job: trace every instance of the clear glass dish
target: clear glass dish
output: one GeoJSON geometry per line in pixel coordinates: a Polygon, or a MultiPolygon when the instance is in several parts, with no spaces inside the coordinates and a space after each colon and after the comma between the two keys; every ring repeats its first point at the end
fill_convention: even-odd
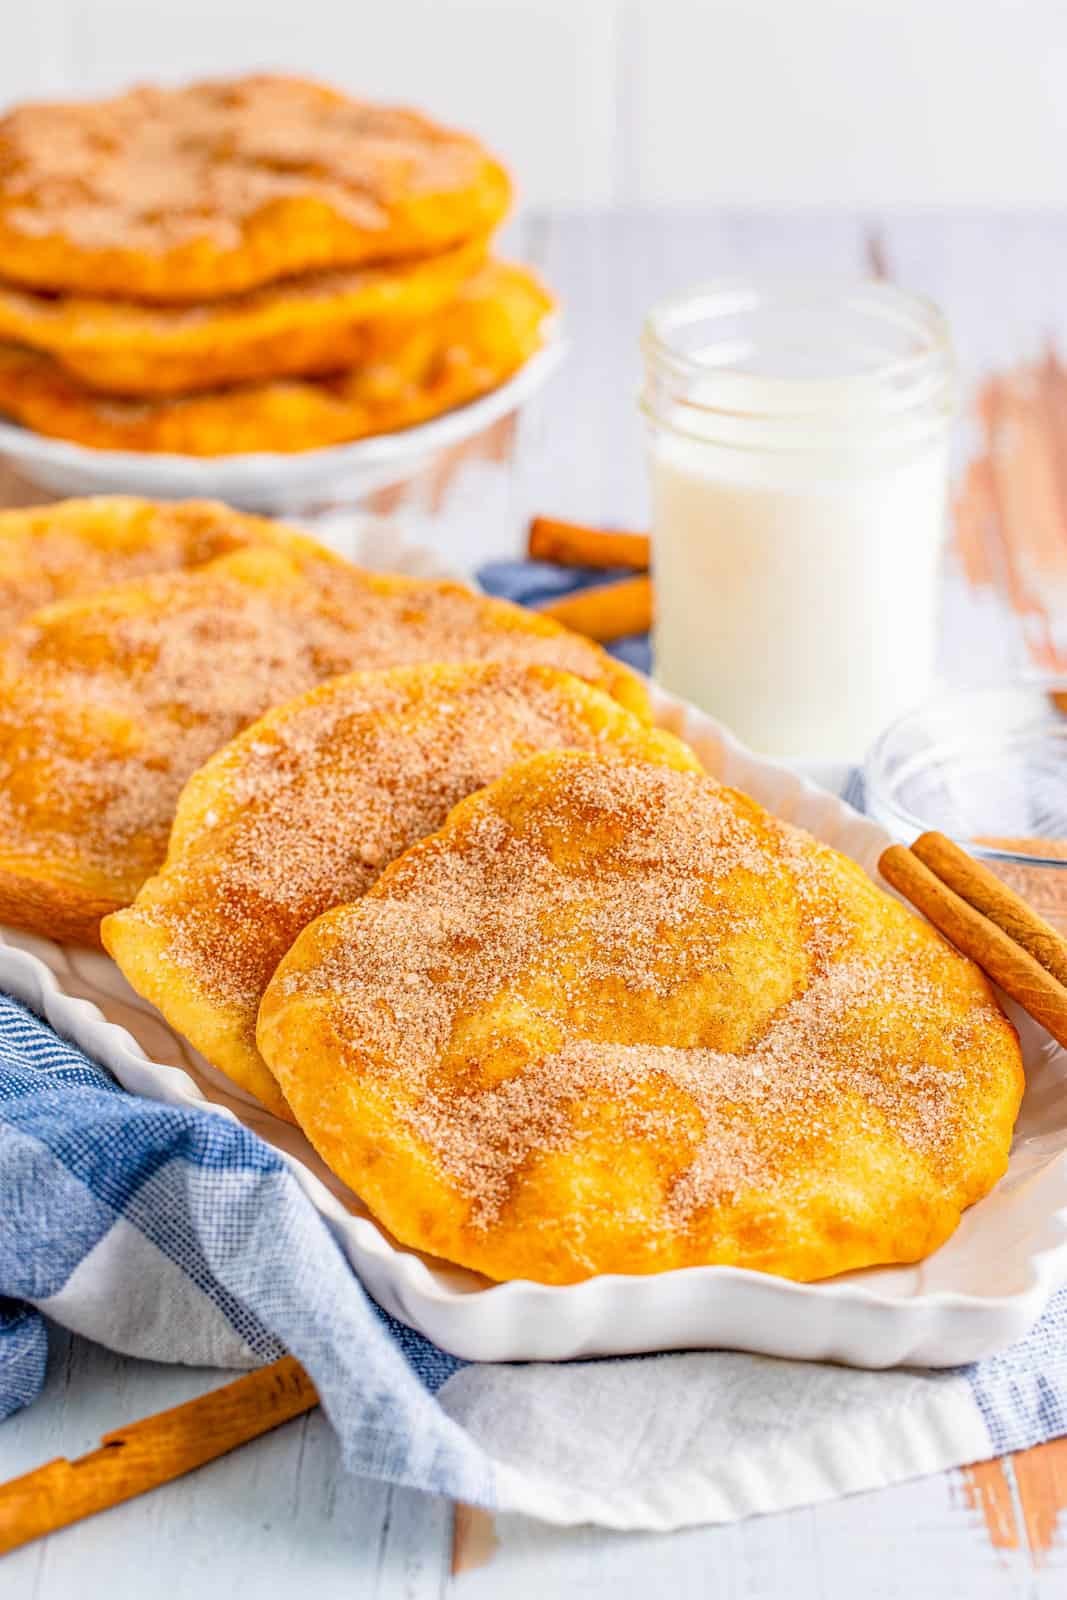
{"type": "Polygon", "coordinates": [[[950,836],[990,866],[1048,920],[1067,932],[1067,677],[1037,676],[1000,685],[947,691],[891,724],[871,748],[864,766],[867,810],[896,838],[908,843],[924,830],[936,829],[950,836]]]}

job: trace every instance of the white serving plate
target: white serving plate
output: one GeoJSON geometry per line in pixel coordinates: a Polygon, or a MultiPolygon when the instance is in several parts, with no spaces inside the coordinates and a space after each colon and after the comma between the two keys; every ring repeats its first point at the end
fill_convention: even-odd
{"type": "Polygon", "coordinates": [[[319,450],[206,457],[96,449],[39,434],[12,422],[0,421],[0,454],[33,481],[62,496],[121,493],[164,499],[196,498],[221,499],[244,510],[298,513],[334,503],[355,507],[375,492],[418,476],[439,454],[475,437],[526,403],[554,371],[566,349],[556,333],[505,383],[475,401],[411,428],[319,450]]]}
{"type": "MultiPolygon", "coordinates": [[[[477,1275],[397,1245],[323,1165],[300,1131],[268,1114],[212,1069],[127,984],[108,957],[6,930],[0,932],[0,988],[20,997],[114,1073],[125,1088],[152,1098],[234,1115],[280,1150],[311,1202],[323,1215],[367,1289],[384,1308],[455,1355],[481,1361],[557,1360],[682,1349],[731,1348],[790,1358],[828,1360],[866,1367],[909,1365],[952,1366],[986,1356],[1024,1336],[1067,1275],[1067,1053],[1009,1003],[1023,1043],[1028,1083],[1007,1175],[993,1193],[967,1213],[954,1236],[923,1264],[862,1271],[808,1286],[733,1267],[692,1268],[650,1276],[604,1275],[574,1286],[552,1287],[524,1281],[493,1285],[477,1275]]],[[[824,789],[746,750],[714,720],[668,695],[655,693],[656,720],[689,740],[711,772],[852,857],[871,873],[890,836],[824,789]]],[[[365,544],[358,554],[364,562],[428,574],[436,568],[433,553],[391,541],[365,544]]]]}

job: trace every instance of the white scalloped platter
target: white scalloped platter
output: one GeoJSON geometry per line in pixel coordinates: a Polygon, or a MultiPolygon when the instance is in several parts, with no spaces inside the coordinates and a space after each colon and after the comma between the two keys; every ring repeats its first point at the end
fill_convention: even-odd
{"type": "Polygon", "coordinates": [[[416,475],[441,452],[467,441],[525,404],[553,373],[565,353],[565,344],[553,326],[548,343],[501,385],[474,401],[412,427],[332,447],[290,453],[268,452],[212,457],[99,449],[44,435],[10,421],[0,421],[0,453],[29,478],[60,495],[123,493],[159,498],[220,499],[249,510],[296,512],[303,507],[333,503],[354,505],[368,495],[416,475]]]}
{"type": "MultiPolygon", "coordinates": [[[[247,1100],[189,1047],[127,984],[109,958],[5,930],[0,945],[0,987],[24,1000],[109,1069],[127,1090],[174,1104],[198,1106],[237,1117],[280,1151],[313,1205],[326,1219],[367,1289],[386,1310],[457,1356],[483,1361],[555,1360],[696,1348],[731,1348],[790,1358],[829,1360],[870,1368],[910,1364],[952,1366],[988,1355],[1024,1336],[1067,1275],[1067,1052],[1009,1004],[1022,1039],[1028,1083],[1007,1175],[992,1194],[969,1211],[951,1240],[918,1266],[866,1270],[807,1286],[733,1267],[693,1268],[650,1276],[604,1275],[574,1286],[554,1287],[523,1281],[494,1285],[474,1274],[399,1246],[323,1165],[301,1133],[247,1100]]],[[[691,742],[710,772],[857,860],[871,874],[889,836],[825,790],[749,752],[705,714],[657,692],[656,719],[691,742]]],[[[426,551],[380,542],[359,552],[365,563],[429,572],[434,560],[426,551]]]]}

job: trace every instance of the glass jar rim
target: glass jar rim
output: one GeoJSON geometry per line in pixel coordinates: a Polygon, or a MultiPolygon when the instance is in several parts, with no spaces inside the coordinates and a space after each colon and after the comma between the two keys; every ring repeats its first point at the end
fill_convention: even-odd
{"type": "Polygon", "coordinates": [[[821,274],[791,275],[763,274],[712,279],[660,301],[646,316],[641,341],[649,379],[641,406],[654,421],[659,409],[652,394],[653,383],[666,388],[671,404],[691,414],[786,421],[819,415],[819,390],[844,384],[879,395],[883,416],[934,410],[950,418],[956,411],[957,376],[948,320],[931,299],[882,281],[847,275],[821,274]],[[671,336],[698,323],[777,307],[802,311],[820,306],[877,322],[919,338],[920,348],[888,356],[880,363],[820,379],[755,374],[724,360],[708,360],[706,352],[691,354],[671,336]],[[684,391],[686,385],[714,384],[714,403],[684,391]]]}
{"type": "MultiPolygon", "coordinates": [[[[939,824],[938,820],[915,812],[899,798],[892,766],[896,758],[895,745],[931,713],[948,712],[964,701],[976,706],[993,695],[1034,694],[1067,697],[1067,676],[1034,671],[1018,673],[1008,679],[969,683],[941,689],[921,704],[912,707],[884,728],[866,754],[862,768],[868,814],[902,838],[915,837],[926,830],[939,827],[972,854],[984,861],[1047,869],[1053,873],[1067,872],[1067,858],[1041,852],[1039,836],[1034,838],[1035,849],[1025,851],[997,846],[939,824]]],[[[928,751],[913,759],[929,759],[928,751]]]]}

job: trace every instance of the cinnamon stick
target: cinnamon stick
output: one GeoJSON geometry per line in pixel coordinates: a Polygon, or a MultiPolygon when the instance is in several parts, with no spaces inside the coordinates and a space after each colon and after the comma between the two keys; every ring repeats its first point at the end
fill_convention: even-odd
{"type": "Polygon", "coordinates": [[[542,614],[553,618],[574,631],[601,642],[608,642],[630,635],[644,632],[650,627],[652,618],[652,581],[646,576],[636,576],[582,590],[548,603],[539,608],[542,614]]]}
{"type": "Polygon", "coordinates": [[[1067,986],[1067,944],[1059,933],[987,867],[970,856],[950,839],[939,832],[931,831],[923,834],[912,843],[911,850],[941,881],[997,926],[1026,951],[1062,985],[1067,986]]]}
{"type": "Polygon", "coordinates": [[[528,537],[529,558],[562,565],[601,568],[631,567],[646,572],[650,563],[650,541],[646,535],[615,530],[601,530],[575,523],[537,516],[530,522],[528,537]]]}
{"type": "Polygon", "coordinates": [[[1006,932],[940,880],[918,856],[902,845],[893,845],[880,856],[879,868],[883,877],[919,910],[963,953],[972,959],[1034,1018],[1040,1022],[1057,1041],[1067,1047],[1067,988],[1026,949],[1014,941],[1006,932]]]}
{"type": "Polygon", "coordinates": [[[60,1458],[0,1486],[0,1554],[169,1482],[318,1405],[316,1390],[302,1366],[289,1356],[209,1393],[103,1436],[100,1448],[75,1459],[60,1458]]]}

